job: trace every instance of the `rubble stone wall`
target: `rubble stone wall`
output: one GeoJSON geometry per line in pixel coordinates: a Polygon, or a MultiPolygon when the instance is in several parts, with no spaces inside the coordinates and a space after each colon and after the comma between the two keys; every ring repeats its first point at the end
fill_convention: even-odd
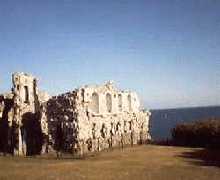
{"type": "Polygon", "coordinates": [[[4,104],[4,97],[2,96],[0,96],[0,120],[2,118],[5,105],[4,104]]]}
{"type": "Polygon", "coordinates": [[[60,145],[63,150],[72,152],[80,155],[87,153],[114,147],[121,147],[128,145],[138,144],[150,139],[149,129],[149,123],[150,112],[139,111],[139,101],[136,93],[128,91],[120,91],[115,88],[112,83],[108,83],[100,86],[85,86],[69,93],[54,97],[47,102],[47,112],[50,142],[51,145],[56,148],[60,145]],[[60,137],[57,137],[57,132],[61,132],[61,145],[57,141],[60,137]]]}
{"type": "Polygon", "coordinates": [[[140,110],[140,103],[137,94],[132,91],[122,91],[116,88],[112,82],[108,82],[103,85],[86,85],[67,93],[51,97],[48,94],[38,90],[37,79],[30,75],[23,73],[14,73],[12,76],[13,87],[11,92],[0,96],[0,151],[9,152],[18,155],[28,155],[41,154],[53,151],[63,151],[81,155],[98,151],[114,147],[123,147],[126,145],[132,145],[145,142],[150,139],[149,128],[149,122],[150,112],[140,110]]]}
{"type": "Polygon", "coordinates": [[[72,151],[77,139],[76,137],[77,133],[77,127],[76,121],[77,123],[77,117],[75,109],[76,93],[74,92],[70,92],[72,93],[68,93],[53,97],[45,104],[45,110],[44,112],[48,126],[48,130],[49,142],[50,149],[61,150],[72,152],[72,151]]]}
{"type": "Polygon", "coordinates": [[[38,153],[42,147],[35,148],[41,145],[42,138],[42,134],[40,126],[41,122],[39,116],[41,111],[40,106],[41,102],[39,101],[38,94],[39,92],[37,86],[37,79],[34,77],[25,73],[14,73],[12,76],[12,91],[8,93],[2,94],[0,100],[0,129],[4,132],[0,140],[0,145],[4,150],[5,152],[9,152],[15,155],[29,155],[38,153]]]}

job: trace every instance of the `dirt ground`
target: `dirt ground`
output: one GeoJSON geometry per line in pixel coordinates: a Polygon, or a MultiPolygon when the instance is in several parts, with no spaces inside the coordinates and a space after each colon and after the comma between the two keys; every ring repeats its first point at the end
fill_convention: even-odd
{"type": "Polygon", "coordinates": [[[121,179],[126,180],[137,180],[141,179],[148,180],[213,180],[220,180],[220,163],[219,152],[198,148],[192,148],[174,147],[150,145],[142,145],[144,146],[128,147],[122,150],[123,149],[116,149],[106,152],[102,152],[92,156],[81,159],[75,159],[67,155],[60,160],[53,156],[39,157],[14,157],[8,156],[6,157],[0,156],[0,180],[6,179],[27,180],[41,180],[45,179],[56,180],[74,179],[72,180],[83,179],[106,180],[110,179],[119,180],[121,179]]]}

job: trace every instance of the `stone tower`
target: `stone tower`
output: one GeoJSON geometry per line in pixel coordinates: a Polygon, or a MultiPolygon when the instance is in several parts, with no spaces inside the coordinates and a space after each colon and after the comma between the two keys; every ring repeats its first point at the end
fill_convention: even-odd
{"type": "Polygon", "coordinates": [[[38,95],[37,84],[37,80],[33,76],[25,74],[26,73],[14,73],[12,76],[13,87],[12,89],[14,96],[14,113],[13,124],[16,130],[15,131],[16,144],[15,146],[14,153],[18,155],[26,155],[27,147],[26,148],[27,133],[25,128],[24,127],[24,117],[29,115],[30,119],[30,116],[34,116],[39,110],[39,105],[38,98],[37,93],[38,95]]]}

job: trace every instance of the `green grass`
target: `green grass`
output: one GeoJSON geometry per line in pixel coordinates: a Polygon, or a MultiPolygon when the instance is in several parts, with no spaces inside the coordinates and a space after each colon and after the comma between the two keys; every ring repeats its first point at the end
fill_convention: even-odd
{"type": "Polygon", "coordinates": [[[25,157],[0,157],[0,179],[11,179],[22,180],[29,179],[33,180],[37,179],[41,180],[46,179],[56,180],[75,179],[87,179],[102,180],[107,179],[128,180],[126,179],[137,180],[141,179],[148,180],[185,180],[187,179],[212,180],[220,178],[220,168],[217,164],[213,164],[207,160],[208,153],[203,153],[204,149],[197,149],[177,147],[172,147],[149,145],[139,146],[131,148],[129,147],[122,150],[120,149],[115,149],[112,151],[99,153],[94,156],[92,156],[82,159],[75,159],[68,157],[61,159],[57,159],[53,156],[29,158],[25,157]]]}

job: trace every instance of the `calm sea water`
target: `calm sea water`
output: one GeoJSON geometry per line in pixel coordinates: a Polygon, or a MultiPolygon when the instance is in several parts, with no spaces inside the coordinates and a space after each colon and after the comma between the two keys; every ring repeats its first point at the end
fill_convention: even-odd
{"type": "Polygon", "coordinates": [[[155,110],[151,110],[152,115],[150,121],[150,126],[152,138],[155,140],[161,140],[166,139],[171,137],[171,129],[177,125],[177,124],[185,122],[191,122],[197,120],[202,120],[210,118],[220,118],[220,106],[215,106],[211,107],[205,107],[187,108],[173,109],[155,110]]]}

